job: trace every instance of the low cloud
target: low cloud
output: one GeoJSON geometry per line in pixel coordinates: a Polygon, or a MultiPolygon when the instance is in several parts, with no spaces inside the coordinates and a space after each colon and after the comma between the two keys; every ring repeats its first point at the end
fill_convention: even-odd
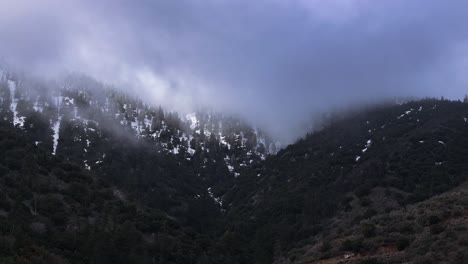
{"type": "Polygon", "coordinates": [[[197,1],[193,0],[165,1],[82,0],[78,1],[45,0],[41,1],[13,0],[0,0],[0,55],[6,60],[34,72],[50,76],[68,70],[84,72],[100,80],[113,83],[154,103],[179,111],[189,111],[195,107],[206,106],[244,116],[253,122],[267,127],[277,136],[289,141],[300,134],[299,126],[312,114],[339,106],[372,101],[398,96],[445,96],[451,98],[460,98],[468,91],[466,72],[468,61],[467,51],[468,3],[464,1],[417,0],[413,1],[395,0],[370,1],[366,0],[297,0],[289,1],[275,0],[197,1]]]}

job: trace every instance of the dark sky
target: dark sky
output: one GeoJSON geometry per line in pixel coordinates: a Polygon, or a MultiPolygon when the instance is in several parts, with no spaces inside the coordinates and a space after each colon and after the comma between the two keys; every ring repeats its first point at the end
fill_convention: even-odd
{"type": "Polygon", "coordinates": [[[0,0],[0,56],[10,62],[32,71],[50,76],[65,70],[81,71],[101,80],[113,83],[156,104],[162,103],[170,108],[184,112],[201,105],[240,114],[252,121],[268,128],[276,135],[286,140],[299,135],[298,127],[310,114],[340,106],[372,101],[398,96],[443,96],[460,99],[468,90],[468,78],[466,71],[468,64],[468,1],[450,0],[304,0],[152,0],[129,1],[119,0],[82,1],[44,0],[0,0]]]}

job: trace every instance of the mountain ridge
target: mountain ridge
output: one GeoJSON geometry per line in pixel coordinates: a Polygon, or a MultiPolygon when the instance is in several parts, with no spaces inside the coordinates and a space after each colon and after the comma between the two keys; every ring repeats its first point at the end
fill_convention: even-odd
{"type": "Polygon", "coordinates": [[[0,248],[0,258],[9,263],[164,263],[392,263],[403,262],[428,263],[432,260],[463,263],[467,245],[462,236],[453,237],[454,230],[464,234],[467,221],[465,193],[468,167],[468,102],[428,99],[396,104],[384,104],[354,112],[334,115],[323,122],[323,127],[279,150],[265,132],[253,128],[241,120],[215,113],[198,112],[184,116],[151,107],[139,100],[111,90],[93,81],[67,80],[68,87],[48,88],[47,84],[27,83],[10,74],[3,74],[0,83],[0,125],[1,131],[0,188],[4,194],[0,200],[0,219],[4,224],[0,237],[5,247],[0,248]],[[402,219],[409,223],[404,226],[394,225],[402,219]],[[448,213],[437,214],[451,203],[448,213]],[[415,210],[419,214],[413,219],[408,219],[415,210]],[[434,209],[422,211],[434,203],[434,209]],[[441,247],[440,243],[449,244],[453,247],[441,247]],[[433,247],[430,240],[440,241],[433,247]]]}

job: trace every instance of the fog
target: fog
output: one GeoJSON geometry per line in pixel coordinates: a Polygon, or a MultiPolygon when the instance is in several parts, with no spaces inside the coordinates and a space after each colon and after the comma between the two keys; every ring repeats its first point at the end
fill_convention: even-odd
{"type": "Polygon", "coordinates": [[[315,114],[339,107],[403,96],[443,96],[455,99],[467,94],[468,36],[468,1],[414,0],[383,0],[379,1],[359,0],[255,0],[180,0],[176,1],[158,0],[126,1],[122,0],[80,1],[43,0],[39,1],[17,0],[0,0],[0,56],[10,64],[45,77],[52,78],[68,71],[78,71],[121,88],[153,104],[161,104],[171,110],[187,112],[195,108],[208,106],[217,110],[240,115],[254,123],[266,128],[275,136],[288,141],[302,134],[300,126],[315,114]]]}

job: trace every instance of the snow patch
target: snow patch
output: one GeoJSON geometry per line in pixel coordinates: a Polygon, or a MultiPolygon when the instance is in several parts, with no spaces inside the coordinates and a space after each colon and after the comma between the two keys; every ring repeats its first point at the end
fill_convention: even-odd
{"type": "Polygon", "coordinates": [[[174,147],[172,153],[175,154],[175,155],[179,153],[179,148],[178,147],[174,147]]]}
{"type": "Polygon", "coordinates": [[[91,169],[91,167],[87,164],[87,160],[84,160],[84,163],[85,169],[90,171],[91,169]]]}
{"type": "MultiPolygon", "coordinates": [[[[186,115],[186,119],[190,122],[190,128],[193,130],[197,127],[198,123],[197,116],[196,118],[196,113],[191,113],[186,115]]],[[[198,133],[199,135],[199,132],[198,133]]]]}
{"type": "Polygon", "coordinates": [[[65,106],[66,105],[74,105],[74,98],[64,97],[65,106]]]}
{"type": "Polygon", "coordinates": [[[187,152],[191,155],[194,155],[195,154],[195,150],[191,148],[188,148],[187,152]]]}
{"type": "Polygon", "coordinates": [[[212,192],[211,187],[210,187],[206,189],[208,190],[207,191],[209,195],[218,205],[222,207],[223,203],[222,204],[222,199],[219,198],[214,196],[212,192]]]}
{"type": "Polygon", "coordinates": [[[21,129],[24,125],[25,119],[25,117],[20,117],[18,116],[17,107],[18,101],[15,97],[16,87],[16,83],[10,80],[9,79],[8,84],[10,91],[10,110],[13,114],[13,126],[15,127],[18,125],[21,129]]]}
{"type": "Polygon", "coordinates": [[[406,115],[409,115],[413,110],[414,109],[409,109],[411,110],[406,111],[398,117],[396,118],[399,119],[400,119],[406,115]]]}
{"type": "Polygon", "coordinates": [[[367,141],[364,149],[362,149],[362,153],[365,153],[368,149],[368,147],[369,149],[372,143],[372,140],[370,139],[368,140],[367,141]]]}
{"type": "Polygon", "coordinates": [[[52,128],[54,133],[53,136],[53,149],[52,154],[55,155],[58,144],[59,137],[59,133],[61,122],[62,117],[60,115],[57,120],[54,124],[52,128]]]}
{"type": "Polygon", "coordinates": [[[219,133],[220,137],[220,143],[226,146],[227,146],[228,150],[232,149],[231,148],[231,145],[225,140],[225,136],[221,136],[221,133],[219,133]]]}

